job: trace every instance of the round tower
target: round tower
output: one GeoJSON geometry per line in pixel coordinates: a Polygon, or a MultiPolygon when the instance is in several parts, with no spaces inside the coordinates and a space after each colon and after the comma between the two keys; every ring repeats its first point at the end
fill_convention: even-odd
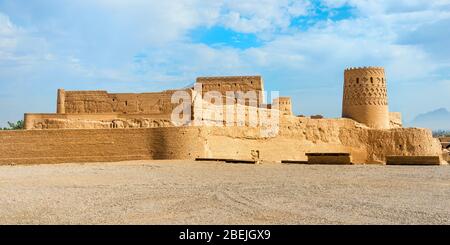
{"type": "Polygon", "coordinates": [[[343,103],[342,110],[342,117],[353,119],[370,127],[381,129],[389,128],[389,120],[388,103],[386,81],[384,68],[380,67],[364,67],[360,68],[350,68],[345,70],[344,75],[343,103]]]}

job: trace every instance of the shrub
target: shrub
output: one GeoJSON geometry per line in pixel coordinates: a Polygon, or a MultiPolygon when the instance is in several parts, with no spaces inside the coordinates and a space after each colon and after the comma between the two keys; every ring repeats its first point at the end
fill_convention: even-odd
{"type": "Polygon", "coordinates": [[[9,122],[9,121],[7,122],[8,126],[9,127],[0,128],[2,130],[19,130],[24,129],[24,121],[22,120],[20,120],[14,123],[15,122],[9,122]]]}
{"type": "Polygon", "coordinates": [[[450,131],[446,130],[437,130],[433,131],[433,137],[450,137],[450,131]]]}

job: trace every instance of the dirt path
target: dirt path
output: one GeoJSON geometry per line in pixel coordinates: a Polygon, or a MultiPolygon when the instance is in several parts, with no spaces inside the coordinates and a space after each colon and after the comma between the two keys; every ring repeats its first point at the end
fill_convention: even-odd
{"type": "Polygon", "coordinates": [[[450,166],[417,167],[405,166],[326,166],[267,164],[257,165],[216,163],[212,162],[160,161],[135,161],[116,163],[44,165],[21,166],[0,166],[0,224],[207,224],[450,224],[450,166]]]}

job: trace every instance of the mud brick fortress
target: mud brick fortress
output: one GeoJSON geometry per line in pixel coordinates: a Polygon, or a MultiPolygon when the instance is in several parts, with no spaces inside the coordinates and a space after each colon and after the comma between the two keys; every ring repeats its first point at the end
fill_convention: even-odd
{"type": "Polygon", "coordinates": [[[57,93],[56,113],[44,114],[25,114],[25,130],[15,131],[0,131],[0,164],[13,164],[116,161],[131,160],[164,159],[219,160],[224,161],[359,164],[446,164],[440,141],[433,138],[430,130],[418,128],[402,128],[401,113],[389,112],[385,71],[380,67],[347,68],[344,72],[342,118],[326,118],[297,116],[293,114],[291,99],[287,97],[274,98],[271,104],[265,103],[263,79],[259,76],[199,77],[195,84],[201,86],[201,93],[195,93],[195,86],[182,89],[150,93],[109,93],[105,91],[66,91],[60,88],[57,93]],[[226,112],[230,107],[242,109],[246,120],[252,111],[259,115],[266,113],[279,116],[279,123],[276,133],[268,135],[261,134],[261,125],[253,126],[246,123],[242,125],[234,124],[222,126],[192,123],[196,117],[204,121],[226,121],[237,116],[226,112]],[[178,104],[173,102],[173,95],[181,90],[192,97],[190,121],[181,125],[174,123],[171,117],[178,104]],[[234,100],[234,104],[218,107],[203,99],[209,91],[216,91],[222,95],[224,102],[230,99],[230,93],[257,91],[257,96],[252,100],[234,100]],[[207,106],[199,110],[198,104],[207,106]]]}

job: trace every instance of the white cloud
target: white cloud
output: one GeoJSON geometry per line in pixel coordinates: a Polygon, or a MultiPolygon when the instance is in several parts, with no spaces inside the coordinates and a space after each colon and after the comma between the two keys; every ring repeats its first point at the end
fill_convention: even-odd
{"type": "Polygon", "coordinates": [[[113,15],[116,27],[127,33],[131,33],[134,38],[144,39],[141,41],[151,41],[154,45],[181,39],[187,31],[199,26],[210,26],[215,24],[219,18],[220,12],[221,1],[183,0],[172,0],[168,1],[152,0],[132,0],[128,1],[114,0],[96,0],[89,3],[92,7],[104,12],[105,15],[109,16],[113,15]]]}
{"type": "MultiPolygon", "coordinates": [[[[450,51],[448,47],[449,35],[445,28],[450,22],[450,0],[418,1],[325,0],[324,4],[329,8],[336,8],[346,4],[352,6],[356,15],[349,19],[337,21],[323,20],[311,26],[300,28],[291,27],[291,23],[294,18],[311,14],[315,6],[308,1],[278,0],[220,0],[214,1],[192,0],[148,1],[95,0],[91,1],[46,1],[40,2],[16,1],[17,7],[7,15],[13,16],[15,11],[38,10],[24,14],[28,18],[24,21],[15,23],[5,14],[0,14],[0,82],[4,91],[15,93],[11,85],[5,85],[7,81],[30,86],[30,90],[40,87],[66,86],[75,89],[103,89],[131,91],[150,91],[185,85],[193,81],[197,75],[263,74],[269,87],[278,88],[297,96],[294,100],[302,102],[301,112],[322,113],[326,115],[338,115],[340,110],[340,91],[343,69],[348,66],[382,65],[386,67],[389,80],[394,87],[392,99],[394,105],[416,103],[401,91],[398,86],[408,83],[421,84],[431,83],[430,79],[447,80],[450,76],[448,72],[450,51]],[[215,47],[193,42],[187,36],[194,28],[220,26],[238,32],[255,34],[262,39],[262,45],[242,50],[224,45],[215,47]],[[27,8],[23,4],[33,5],[27,8]]],[[[429,105],[442,103],[439,99],[429,98],[429,105]]],[[[53,108],[53,99],[49,99],[46,105],[53,108]]],[[[412,93],[414,88],[422,88],[416,84],[407,92],[412,93]]],[[[443,87],[448,83],[440,82],[443,87]]]]}
{"type": "Polygon", "coordinates": [[[47,50],[47,44],[44,38],[34,36],[28,31],[13,24],[9,17],[0,12],[0,68],[5,67],[9,69],[22,66],[29,66],[49,57],[50,53],[45,53],[47,50]]]}
{"type": "Polygon", "coordinates": [[[221,25],[234,31],[245,33],[269,33],[278,30],[284,30],[288,28],[292,18],[306,15],[311,5],[309,1],[303,0],[220,0],[214,1],[192,0],[180,0],[162,1],[156,0],[152,1],[136,0],[126,1],[112,0],[99,0],[93,1],[95,6],[114,12],[116,18],[120,18],[123,23],[128,23],[135,26],[153,41],[157,41],[150,38],[157,36],[159,40],[169,41],[177,39],[187,31],[200,26],[206,26],[221,25]]]}
{"type": "Polygon", "coordinates": [[[0,13],[0,62],[12,59],[12,54],[17,45],[17,38],[18,32],[17,28],[13,25],[8,17],[0,13]]]}
{"type": "Polygon", "coordinates": [[[335,8],[340,7],[344,5],[350,5],[355,7],[363,14],[367,16],[372,16],[380,14],[391,14],[407,12],[419,12],[429,10],[431,9],[436,10],[448,7],[450,6],[450,1],[448,0],[385,0],[324,0],[323,3],[327,6],[335,8]]]}
{"type": "Polygon", "coordinates": [[[233,0],[224,1],[221,22],[223,25],[235,31],[246,33],[254,33],[275,31],[279,29],[285,29],[289,27],[292,18],[298,17],[307,14],[310,3],[306,1],[278,0],[249,0],[247,1],[233,0]]]}

